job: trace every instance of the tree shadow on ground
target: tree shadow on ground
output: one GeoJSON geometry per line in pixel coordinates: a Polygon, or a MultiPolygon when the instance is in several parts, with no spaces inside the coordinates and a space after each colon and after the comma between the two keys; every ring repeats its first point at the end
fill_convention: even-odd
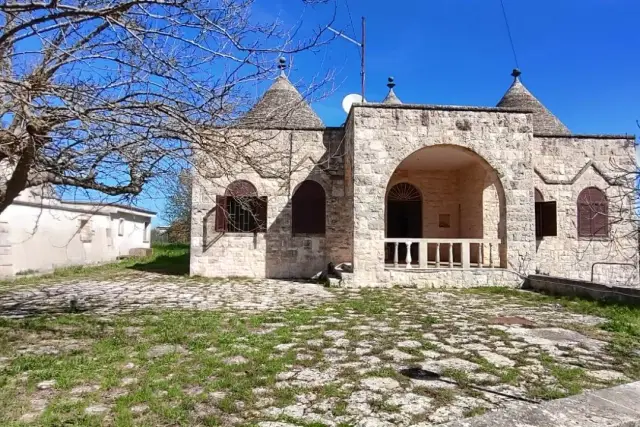
{"type": "Polygon", "coordinates": [[[128,269],[159,274],[181,276],[189,274],[189,246],[182,244],[168,244],[154,247],[154,255],[148,259],[142,260],[128,267],[128,269]]]}

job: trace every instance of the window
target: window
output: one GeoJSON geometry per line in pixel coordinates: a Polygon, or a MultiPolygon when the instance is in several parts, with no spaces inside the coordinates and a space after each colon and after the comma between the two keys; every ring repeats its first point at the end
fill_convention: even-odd
{"type": "Polygon", "coordinates": [[[119,219],[118,228],[118,236],[123,236],[124,234],[124,219],[120,218],[122,219],[119,219]]]}
{"type": "Polygon", "coordinates": [[[215,226],[217,232],[265,232],[267,220],[267,197],[258,197],[256,188],[248,181],[241,180],[230,183],[225,192],[225,196],[216,196],[216,219],[215,226]]]}
{"type": "Polygon", "coordinates": [[[451,226],[450,214],[439,214],[439,220],[438,218],[439,228],[450,228],[451,226]]]}
{"type": "Polygon", "coordinates": [[[81,242],[91,242],[92,240],[92,235],[91,224],[89,219],[80,219],[79,224],[79,235],[81,242]]]}
{"type": "Polygon", "coordinates": [[[311,180],[307,180],[302,182],[294,194],[292,200],[292,230],[294,234],[320,234],[324,235],[326,230],[326,198],[324,188],[317,182],[311,180]]]}
{"type": "Polygon", "coordinates": [[[549,201],[545,202],[542,193],[537,189],[535,189],[535,234],[537,239],[547,236],[557,236],[557,206],[555,201],[549,201]]]}
{"type": "Polygon", "coordinates": [[[590,187],[585,189],[579,194],[577,204],[577,209],[578,237],[607,237],[609,232],[608,215],[608,202],[605,195],[600,189],[594,187],[590,187]]]}
{"type": "Polygon", "coordinates": [[[149,221],[145,221],[144,225],[143,236],[143,242],[145,243],[149,242],[149,225],[150,225],[149,221]]]}

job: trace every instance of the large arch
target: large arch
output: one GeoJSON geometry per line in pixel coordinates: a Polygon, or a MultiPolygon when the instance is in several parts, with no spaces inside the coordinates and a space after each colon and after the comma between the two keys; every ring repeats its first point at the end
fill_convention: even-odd
{"type": "Polygon", "coordinates": [[[475,153],[493,170],[501,185],[505,203],[502,213],[505,219],[505,244],[507,267],[523,274],[531,273],[535,265],[535,251],[533,179],[533,139],[526,115],[508,113],[494,109],[433,108],[429,107],[377,108],[358,108],[354,118],[358,125],[353,134],[353,219],[353,252],[354,280],[381,284],[394,282],[395,276],[384,266],[385,212],[385,201],[386,189],[390,179],[403,160],[423,148],[449,145],[461,150],[475,153]]]}
{"type": "MultiPolygon", "coordinates": [[[[387,195],[385,203],[385,238],[468,239],[484,239],[500,241],[500,245],[495,254],[501,261],[501,266],[506,268],[506,201],[504,189],[498,174],[487,161],[473,151],[456,145],[441,144],[421,148],[411,153],[397,164],[387,183],[387,195]],[[389,191],[401,184],[414,186],[421,195],[421,231],[401,236],[389,232],[390,226],[396,223],[413,224],[418,223],[408,214],[416,210],[404,212],[392,210],[389,200],[389,191]]],[[[461,264],[461,245],[457,244],[451,254],[447,245],[430,244],[426,252],[419,251],[433,264],[436,259],[436,251],[440,251],[438,259],[448,262],[451,255],[457,266],[461,264]]],[[[480,255],[480,243],[471,243],[470,256],[472,263],[489,262],[489,254],[480,255]]],[[[416,262],[418,249],[417,244],[412,247],[412,263],[416,262]]],[[[389,262],[390,247],[388,243],[385,247],[385,264],[389,262]]]]}

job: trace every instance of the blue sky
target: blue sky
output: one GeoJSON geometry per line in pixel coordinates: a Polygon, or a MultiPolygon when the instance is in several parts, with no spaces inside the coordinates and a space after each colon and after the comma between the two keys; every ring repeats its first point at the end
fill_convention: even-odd
{"type": "MultiPolygon", "coordinates": [[[[524,85],[575,133],[640,133],[635,123],[640,117],[640,33],[637,29],[640,12],[640,0],[504,0],[524,85]]],[[[510,74],[515,65],[499,0],[348,0],[354,26],[359,36],[361,15],[367,17],[367,100],[380,102],[386,94],[386,78],[391,75],[395,77],[397,95],[405,102],[416,103],[494,106],[512,82],[510,74]]],[[[336,92],[312,106],[327,125],[341,125],[346,117],[340,106],[342,98],[349,93],[359,93],[360,85],[358,48],[344,40],[336,40],[323,52],[301,54],[294,59],[290,79],[309,81],[321,70],[336,69],[336,92]]],[[[325,21],[328,11],[326,6],[304,10],[299,0],[257,0],[255,17],[267,19],[277,16],[290,26],[301,20],[305,31],[325,21]]],[[[345,0],[338,0],[336,27],[353,36],[345,0]]],[[[140,200],[141,204],[151,209],[162,210],[162,199],[140,200]]]]}

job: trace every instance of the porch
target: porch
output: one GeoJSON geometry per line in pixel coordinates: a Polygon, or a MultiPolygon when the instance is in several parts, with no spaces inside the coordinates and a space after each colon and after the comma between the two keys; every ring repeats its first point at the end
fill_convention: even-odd
{"type": "Polygon", "coordinates": [[[453,146],[437,146],[420,149],[402,161],[390,178],[387,188],[385,207],[384,268],[409,270],[444,269],[493,269],[507,266],[506,247],[504,243],[506,214],[504,204],[504,195],[501,183],[493,169],[475,153],[453,146]]]}

